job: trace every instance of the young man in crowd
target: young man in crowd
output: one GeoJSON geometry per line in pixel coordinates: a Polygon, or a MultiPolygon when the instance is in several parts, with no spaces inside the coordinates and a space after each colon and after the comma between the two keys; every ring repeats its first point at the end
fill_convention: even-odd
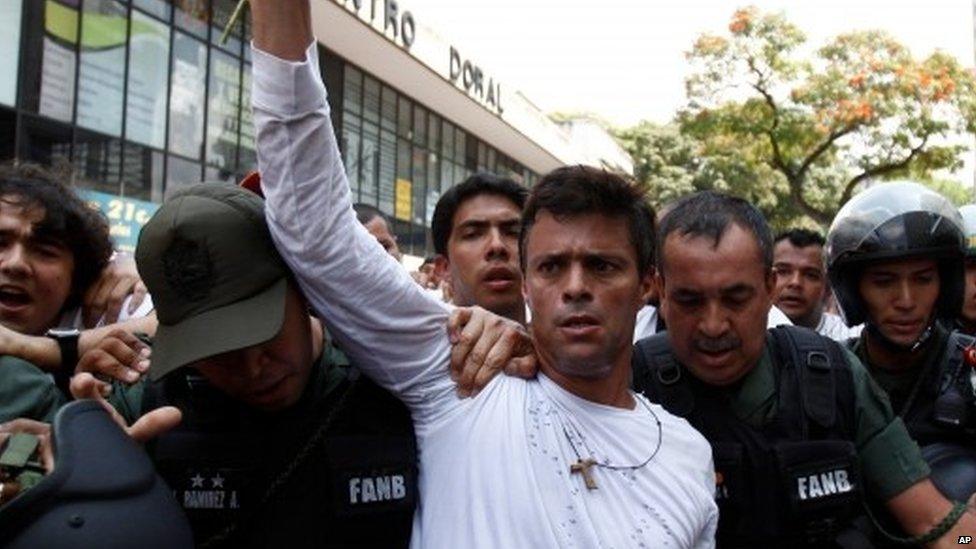
{"type": "Polygon", "coordinates": [[[886,392],[895,412],[903,419],[911,435],[922,447],[935,443],[954,442],[971,447],[976,441],[972,433],[976,423],[974,388],[963,351],[973,340],[949,329],[964,307],[965,284],[964,259],[966,247],[960,214],[947,199],[922,185],[906,182],[877,185],[856,196],[838,212],[827,237],[828,269],[842,313],[848,324],[864,322],[865,330],[850,346],[886,392]]]}
{"type": "Polygon", "coordinates": [[[357,219],[366,229],[380,244],[387,253],[398,261],[402,261],[402,253],[398,246],[397,239],[391,228],[391,224],[387,216],[374,206],[362,203],[358,203],[353,206],[356,213],[357,219]]]}
{"type": "Polygon", "coordinates": [[[783,327],[767,331],[766,320],[774,294],[772,237],[761,213],[744,200],[706,191],[681,200],[662,221],[657,236],[657,284],[668,331],[637,344],[634,386],[675,414],[685,417],[710,441],[716,464],[716,497],[720,504],[719,544],[734,546],[857,546],[868,542],[854,525],[862,512],[862,498],[882,502],[917,545],[935,542],[945,547],[976,527],[976,519],[961,502],[949,502],[928,479],[929,470],[902,423],[858,360],[834,341],[807,330],[783,327]]]}
{"type": "MultiPolygon", "coordinates": [[[[53,372],[63,391],[67,390],[67,380],[74,371],[79,354],[92,346],[112,329],[152,332],[156,326],[154,317],[130,320],[122,324],[81,331],[79,308],[86,294],[92,292],[112,302],[116,287],[129,291],[125,283],[100,279],[109,264],[112,251],[107,222],[48,170],[30,164],[14,165],[0,165],[0,354],[0,421],[21,417],[49,420],[64,398],[44,371],[53,372]]],[[[134,382],[142,374],[141,369],[126,369],[104,373],[134,382]]]]}
{"type": "Polygon", "coordinates": [[[774,241],[773,260],[773,271],[776,276],[776,285],[774,302],[789,318],[793,324],[811,329],[825,336],[838,341],[844,341],[860,334],[860,327],[849,328],[839,316],[825,311],[824,306],[829,289],[823,255],[824,238],[818,233],[804,229],[792,229],[778,235],[774,241]]]}
{"type": "Polygon", "coordinates": [[[521,214],[528,191],[512,180],[487,173],[477,173],[447,190],[439,199],[432,217],[432,236],[436,253],[435,272],[448,283],[454,304],[461,306],[477,305],[507,318],[525,323],[525,305],[522,295],[522,278],[518,263],[521,214]]]}

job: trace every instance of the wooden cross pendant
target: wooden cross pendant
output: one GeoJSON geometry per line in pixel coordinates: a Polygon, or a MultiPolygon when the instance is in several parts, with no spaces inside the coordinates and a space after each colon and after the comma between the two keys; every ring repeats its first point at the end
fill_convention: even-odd
{"type": "Polygon", "coordinates": [[[593,459],[589,458],[584,460],[580,459],[575,463],[570,465],[570,470],[571,474],[581,473],[583,477],[585,485],[588,490],[593,490],[598,488],[590,471],[591,467],[595,466],[598,463],[593,459]]]}

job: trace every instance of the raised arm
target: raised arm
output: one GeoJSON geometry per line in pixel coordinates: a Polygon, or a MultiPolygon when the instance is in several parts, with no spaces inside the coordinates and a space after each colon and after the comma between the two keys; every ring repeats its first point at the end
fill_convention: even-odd
{"type": "Polygon", "coordinates": [[[259,167],[267,203],[267,219],[276,244],[310,303],[322,316],[341,347],[357,365],[378,382],[402,396],[408,405],[429,401],[432,394],[452,391],[447,369],[450,350],[445,328],[449,314],[444,305],[426,295],[395,260],[389,257],[357,221],[352,209],[349,189],[330,119],[325,87],[320,79],[308,0],[252,0],[254,46],[254,87],[253,98],[259,167]]]}

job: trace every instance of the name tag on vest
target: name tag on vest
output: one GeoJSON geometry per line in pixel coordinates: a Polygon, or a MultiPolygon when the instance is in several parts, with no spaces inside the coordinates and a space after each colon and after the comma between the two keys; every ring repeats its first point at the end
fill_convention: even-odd
{"type": "Polygon", "coordinates": [[[333,482],[338,514],[347,516],[386,511],[412,511],[416,501],[416,478],[413,470],[407,466],[392,466],[380,468],[365,468],[339,470],[333,473],[333,482]]]}
{"type": "Polygon", "coordinates": [[[241,477],[241,471],[230,469],[213,469],[188,467],[183,469],[177,478],[172,481],[175,497],[186,512],[227,511],[235,512],[242,506],[240,485],[241,477]]]}
{"type": "Polygon", "coordinates": [[[845,467],[831,470],[817,472],[807,475],[802,475],[796,478],[796,496],[802,501],[823,498],[839,494],[845,494],[853,491],[854,487],[851,481],[851,474],[845,467]]]}

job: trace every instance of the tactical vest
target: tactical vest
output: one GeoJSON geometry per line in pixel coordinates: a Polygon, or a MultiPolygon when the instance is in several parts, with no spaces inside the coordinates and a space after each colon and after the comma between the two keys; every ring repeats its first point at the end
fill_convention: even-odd
{"type": "Polygon", "coordinates": [[[224,547],[408,547],[413,515],[418,498],[416,445],[409,411],[397,399],[368,380],[355,375],[351,375],[326,394],[315,394],[311,387],[299,404],[279,414],[260,414],[230,399],[193,374],[178,376],[147,387],[144,411],[166,404],[177,405],[185,415],[182,424],[147,447],[159,471],[188,515],[198,545],[224,547]]]}
{"type": "Polygon", "coordinates": [[[674,414],[684,418],[706,437],[712,447],[716,474],[716,498],[720,513],[717,539],[720,546],[865,546],[866,538],[849,526],[861,515],[863,491],[855,446],[855,395],[852,374],[840,346],[814,332],[787,325],[768,330],[773,342],[773,369],[777,393],[775,418],[758,429],[737,418],[730,405],[727,390],[702,383],[676,361],[665,332],[637,342],[633,360],[633,388],[674,414]]]}
{"type": "MultiPolygon", "coordinates": [[[[964,350],[976,342],[976,338],[955,330],[949,334],[936,359],[927,361],[906,402],[895,413],[902,418],[910,435],[922,446],[939,443],[951,443],[972,447],[976,441],[976,371],[964,361],[964,350]]],[[[858,340],[853,340],[849,345],[856,345],[858,340]]]]}

